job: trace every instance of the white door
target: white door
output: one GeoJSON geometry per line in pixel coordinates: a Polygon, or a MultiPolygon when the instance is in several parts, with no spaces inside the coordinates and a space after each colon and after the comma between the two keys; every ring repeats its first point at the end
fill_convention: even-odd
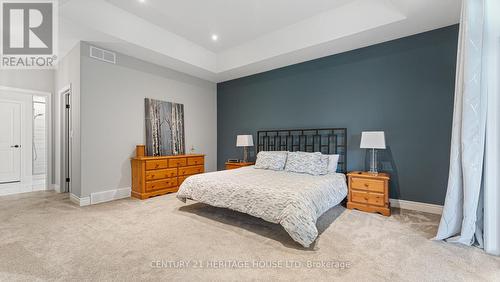
{"type": "Polygon", "coordinates": [[[0,183],[20,181],[21,177],[21,104],[14,102],[0,101],[0,183]]]}

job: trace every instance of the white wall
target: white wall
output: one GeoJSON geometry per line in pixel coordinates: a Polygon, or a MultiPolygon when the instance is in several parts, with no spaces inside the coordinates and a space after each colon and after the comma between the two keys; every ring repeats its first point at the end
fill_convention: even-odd
{"type": "Polygon", "coordinates": [[[80,147],[80,69],[80,42],[59,62],[55,77],[55,92],[53,102],[53,128],[54,136],[53,140],[54,152],[53,156],[54,160],[54,182],[59,188],[64,183],[61,172],[63,168],[62,156],[62,140],[61,129],[63,125],[61,119],[63,108],[63,103],[60,91],[71,84],[72,92],[72,125],[73,130],[72,155],[71,193],[77,196],[81,196],[80,177],[80,156],[81,152],[80,147]]]}
{"type": "Polygon", "coordinates": [[[211,171],[216,170],[216,155],[217,145],[216,84],[196,78],[124,55],[118,53],[116,65],[99,61],[88,56],[89,45],[82,42],[81,75],[81,154],[82,198],[92,193],[120,188],[129,188],[131,184],[131,174],[130,161],[136,145],[145,143],[144,99],[145,97],[184,104],[186,145],[187,153],[193,145],[197,153],[206,154],[206,170],[211,171]]]}
{"type": "Polygon", "coordinates": [[[12,70],[0,69],[0,85],[5,86],[30,90],[52,93],[54,92],[54,70],[12,70]]]}

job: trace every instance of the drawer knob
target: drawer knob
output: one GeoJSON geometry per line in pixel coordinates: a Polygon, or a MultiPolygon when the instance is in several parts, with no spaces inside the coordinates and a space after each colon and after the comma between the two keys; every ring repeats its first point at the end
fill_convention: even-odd
{"type": "Polygon", "coordinates": [[[365,183],[364,185],[365,187],[369,187],[369,184],[365,183]]]}

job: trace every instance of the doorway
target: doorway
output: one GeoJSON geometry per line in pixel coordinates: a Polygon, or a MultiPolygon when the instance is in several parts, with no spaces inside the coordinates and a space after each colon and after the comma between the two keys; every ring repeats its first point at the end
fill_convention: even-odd
{"type": "Polygon", "coordinates": [[[49,177],[51,172],[50,123],[50,104],[51,98],[49,93],[0,86],[0,196],[51,189],[49,177]]]}
{"type": "Polygon", "coordinates": [[[32,152],[32,179],[33,185],[41,189],[46,181],[47,169],[47,119],[47,106],[46,102],[47,98],[42,96],[33,96],[33,107],[32,152]]]}

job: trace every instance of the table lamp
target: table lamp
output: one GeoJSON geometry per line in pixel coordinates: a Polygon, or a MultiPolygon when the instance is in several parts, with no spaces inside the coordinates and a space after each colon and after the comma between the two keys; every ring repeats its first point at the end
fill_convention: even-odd
{"type": "Polygon", "coordinates": [[[376,153],[376,149],[386,149],[385,136],[384,131],[363,131],[361,138],[360,148],[368,149],[372,149],[372,155],[370,169],[370,173],[374,174],[378,174],[377,166],[376,153]]]}
{"type": "Polygon", "coordinates": [[[243,147],[244,149],[244,157],[243,162],[248,162],[248,148],[254,146],[253,140],[253,136],[251,135],[238,135],[237,138],[237,142],[236,146],[239,147],[243,147]]]}

